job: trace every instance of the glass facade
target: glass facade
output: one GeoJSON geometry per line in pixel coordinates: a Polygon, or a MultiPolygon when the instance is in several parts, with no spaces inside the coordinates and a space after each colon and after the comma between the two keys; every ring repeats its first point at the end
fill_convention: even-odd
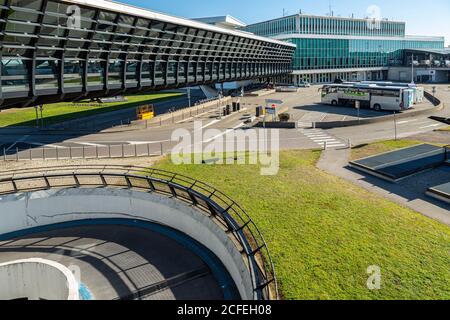
{"type": "Polygon", "coordinates": [[[307,16],[305,15],[292,15],[294,16],[285,17],[264,22],[253,24],[246,27],[246,31],[260,35],[272,37],[282,34],[290,34],[294,33],[303,34],[334,35],[372,36],[395,37],[401,37],[405,36],[405,22],[388,21],[384,20],[380,21],[376,21],[365,19],[354,19],[335,17],[307,16]]]}
{"type": "Polygon", "coordinates": [[[346,39],[325,39],[303,38],[288,39],[288,41],[298,45],[294,55],[294,70],[307,70],[328,69],[351,68],[365,68],[380,67],[394,65],[401,65],[403,62],[403,50],[424,48],[429,49],[436,49],[443,48],[443,42],[437,41],[413,41],[356,39],[352,40],[346,39]]]}
{"type": "MultiPolygon", "coordinates": [[[[409,37],[405,35],[405,23],[392,21],[374,21],[366,19],[352,19],[346,18],[309,16],[300,14],[246,26],[245,30],[262,36],[270,36],[295,44],[297,48],[294,55],[293,67],[295,71],[361,68],[386,68],[393,65],[401,65],[403,61],[403,50],[408,49],[444,49],[444,38],[432,37],[409,37]]],[[[328,79],[328,76],[318,77],[328,79]]]]}

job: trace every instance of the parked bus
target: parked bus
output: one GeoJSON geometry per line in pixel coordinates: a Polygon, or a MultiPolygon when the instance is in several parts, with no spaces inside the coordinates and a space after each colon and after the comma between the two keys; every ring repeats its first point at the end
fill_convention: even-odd
{"type": "Polygon", "coordinates": [[[346,84],[338,84],[326,85],[321,89],[322,93],[322,103],[327,104],[336,105],[354,105],[356,101],[359,101],[361,107],[366,107],[378,111],[384,110],[391,111],[403,111],[409,109],[413,106],[414,98],[414,90],[406,87],[384,87],[373,84],[364,84],[348,83],[346,84]]]}
{"type": "Polygon", "coordinates": [[[374,84],[378,86],[385,87],[402,87],[412,89],[414,92],[414,104],[422,103],[424,100],[425,96],[425,92],[424,87],[417,86],[417,84],[413,83],[397,83],[391,82],[369,81],[361,81],[361,84],[374,84]]]}

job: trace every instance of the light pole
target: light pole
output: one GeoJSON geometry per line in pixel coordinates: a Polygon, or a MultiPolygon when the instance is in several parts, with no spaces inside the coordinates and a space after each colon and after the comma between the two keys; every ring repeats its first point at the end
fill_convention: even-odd
{"type": "Polygon", "coordinates": [[[398,137],[397,132],[397,126],[396,113],[397,112],[393,111],[394,115],[394,124],[395,136],[395,140],[396,142],[398,137]]]}
{"type": "Polygon", "coordinates": [[[187,89],[188,103],[190,109],[191,107],[191,89],[189,86],[187,89]]]}
{"type": "Polygon", "coordinates": [[[34,106],[35,110],[36,118],[36,128],[39,128],[39,121],[38,108],[39,108],[38,106],[34,106]]]}
{"type": "Polygon", "coordinates": [[[41,123],[41,127],[44,128],[44,124],[43,113],[43,105],[40,105],[39,109],[40,108],[41,123]]]}

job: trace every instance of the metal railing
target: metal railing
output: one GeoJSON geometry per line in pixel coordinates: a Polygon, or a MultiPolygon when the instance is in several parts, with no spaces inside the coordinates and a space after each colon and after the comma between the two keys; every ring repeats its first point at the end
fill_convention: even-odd
{"type": "Polygon", "coordinates": [[[144,157],[151,157],[162,156],[165,150],[170,147],[170,143],[157,142],[159,143],[126,144],[81,146],[74,147],[72,146],[40,147],[20,148],[18,147],[8,150],[4,147],[0,152],[0,161],[29,161],[38,160],[42,161],[51,160],[93,159],[135,158],[144,157]]]}
{"type": "Polygon", "coordinates": [[[179,174],[157,169],[133,166],[95,165],[77,167],[69,166],[60,166],[32,169],[11,170],[0,172],[0,195],[46,190],[54,188],[71,188],[94,187],[123,188],[156,193],[166,195],[188,203],[194,206],[206,215],[226,233],[241,253],[245,264],[248,268],[253,283],[254,297],[259,300],[279,299],[277,280],[271,256],[266,243],[259,229],[247,213],[234,201],[222,192],[211,186],[198,180],[179,174]]]}

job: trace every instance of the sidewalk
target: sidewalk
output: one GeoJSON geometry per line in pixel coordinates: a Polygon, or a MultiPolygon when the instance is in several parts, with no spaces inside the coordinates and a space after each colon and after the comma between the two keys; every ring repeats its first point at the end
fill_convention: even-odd
{"type": "Polygon", "coordinates": [[[393,184],[356,171],[347,167],[350,156],[350,149],[345,149],[337,150],[329,149],[324,151],[317,165],[318,168],[328,173],[341,178],[392,201],[402,206],[407,207],[428,217],[439,221],[450,226],[450,206],[442,202],[433,199],[425,195],[428,186],[438,185],[440,181],[445,181],[450,178],[450,167],[444,167],[429,171],[407,179],[397,184],[393,184]]]}

